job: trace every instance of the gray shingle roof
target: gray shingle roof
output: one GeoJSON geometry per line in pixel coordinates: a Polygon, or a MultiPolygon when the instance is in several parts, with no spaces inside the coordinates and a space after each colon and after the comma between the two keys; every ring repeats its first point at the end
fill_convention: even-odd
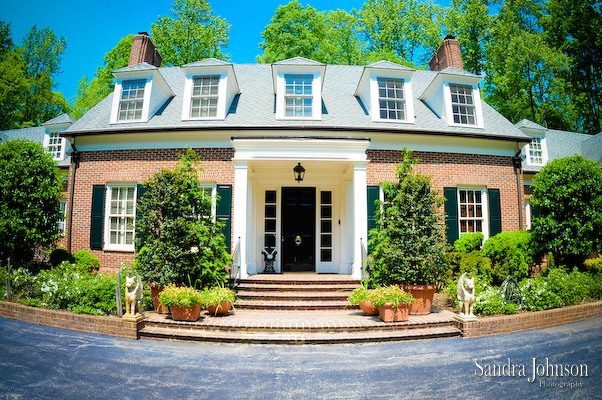
{"type": "Polygon", "coordinates": [[[321,66],[325,65],[325,64],[309,59],[302,57],[298,56],[293,58],[282,60],[274,63],[274,65],[302,65],[321,66]]]}
{"type": "Polygon", "coordinates": [[[583,156],[588,159],[599,162],[600,167],[602,168],[602,133],[598,133],[597,135],[593,136],[586,140],[582,144],[583,156]]]}
{"type": "Polygon", "coordinates": [[[203,60],[190,63],[183,66],[182,68],[190,67],[209,66],[220,66],[231,65],[230,63],[217,59],[213,58],[209,58],[203,60]]]}
{"type": "Polygon", "coordinates": [[[367,65],[366,68],[376,68],[389,69],[398,70],[411,71],[415,71],[415,69],[402,65],[388,61],[384,60],[383,60],[367,65]]]}
{"type": "Polygon", "coordinates": [[[141,71],[154,70],[158,69],[157,67],[144,62],[130,66],[124,67],[113,71],[113,73],[119,73],[137,71],[141,71]]]}
{"type": "MultiPolygon", "coordinates": [[[[437,72],[417,70],[412,77],[415,124],[373,122],[358,98],[354,94],[363,71],[364,66],[327,65],[322,89],[323,113],[320,121],[307,120],[297,121],[276,119],[274,90],[272,80],[272,66],[268,64],[234,64],[233,66],[241,93],[234,102],[232,107],[224,120],[198,121],[182,121],[182,107],[185,76],[184,70],[179,67],[168,67],[158,69],[176,96],[165,104],[160,114],[153,115],[146,123],[110,124],[110,116],[112,104],[112,93],[65,131],[66,136],[98,132],[113,132],[180,129],[238,129],[253,128],[278,129],[297,128],[312,129],[376,131],[406,133],[455,134],[505,138],[515,140],[525,140],[526,136],[509,121],[483,101],[484,129],[465,127],[451,127],[418,98],[425,90],[430,82],[437,76],[437,72]]],[[[296,57],[279,63],[288,64],[324,66],[314,61],[296,57]]]]}
{"type": "Polygon", "coordinates": [[[548,129],[536,123],[526,119],[524,119],[519,122],[516,125],[519,129],[522,128],[540,130],[545,131],[548,129]]]}
{"type": "Polygon", "coordinates": [[[57,117],[43,123],[43,126],[59,124],[70,123],[72,124],[76,122],[76,120],[67,114],[61,114],[61,115],[57,117]]]}

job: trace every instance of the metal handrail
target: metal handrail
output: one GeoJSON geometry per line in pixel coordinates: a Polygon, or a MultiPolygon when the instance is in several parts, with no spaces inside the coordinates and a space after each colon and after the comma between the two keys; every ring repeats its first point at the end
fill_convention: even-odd
{"type": "Polygon", "coordinates": [[[370,279],[371,267],[369,256],[369,254],[365,245],[362,238],[360,238],[361,254],[361,267],[362,279],[370,279]]]}
{"type": "Polygon", "coordinates": [[[236,243],[235,248],[232,254],[232,262],[230,265],[230,287],[233,288],[235,287],[239,278],[240,270],[240,244],[241,238],[239,237],[236,243]]]}

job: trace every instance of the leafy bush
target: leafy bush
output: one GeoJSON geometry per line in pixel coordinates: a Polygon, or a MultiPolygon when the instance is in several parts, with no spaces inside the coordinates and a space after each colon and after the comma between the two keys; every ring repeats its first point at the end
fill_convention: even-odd
{"type": "Polygon", "coordinates": [[[591,259],[585,260],[584,263],[585,270],[594,273],[602,272],[602,256],[599,256],[599,257],[591,259]]]}
{"type": "Polygon", "coordinates": [[[225,302],[229,302],[234,303],[236,300],[236,295],[231,289],[224,287],[213,287],[211,288],[206,288],[201,292],[203,297],[205,306],[217,306],[225,302]]]}
{"type": "Polygon", "coordinates": [[[547,164],[536,176],[533,182],[533,195],[530,203],[539,209],[539,217],[534,219],[532,231],[536,243],[541,251],[552,251],[558,262],[574,266],[580,265],[591,252],[602,250],[602,171],[596,162],[585,159],[578,155],[555,160],[547,164]]]}
{"type": "Polygon", "coordinates": [[[477,251],[473,251],[468,253],[462,253],[456,252],[448,253],[451,275],[458,277],[463,273],[466,272],[485,278],[487,282],[491,282],[491,278],[493,271],[491,261],[488,257],[483,256],[477,251]]]}
{"type": "Polygon", "coordinates": [[[487,286],[480,294],[476,295],[474,308],[475,312],[485,315],[508,314],[516,314],[519,310],[518,304],[510,303],[506,303],[499,294],[499,287],[487,286]]]}
{"type": "Polygon", "coordinates": [[[187,287],[177,287],[174,285],[168,285],[160,294],[160,302],[166,307],[191,307],[195,305],[201,305],[205,302],[203,295],[193,288],[187,287]]]}
{"type": "Polygon", "coordinates": [[[64,249],[57,248],[52,251],[49,257],[49,261],[52,267],[55,267],[61,264],[65,261],[67,261],[71,263],[75,263],[75,259],[73,255],[66,250],[64,249]]]}
{"type": "Polygon", "coordinates": [[[480,250],[483,244],[484,236],[480,231],[475,233],[463,234],[459,239],[454,242],[454,251],[461,253],[469,253],[480,250]]]}
{"type": "Polygon", "coordinates": [[[80,250],[74,255],[75,263],[80,271],[90,273],[98,271],[100,268],[100,263],[97,257],[85,250],[80,250]]]}
{"type": "Polygon", "coordinates": [[[378,308],[382,306],[387,303],[391,303],[393,308],[397,308],[405,304],[409,305],[414,299],[411,294],[403,290],[400,286],[396,285],[387,286],[375,289],[372,295],[372,304],[374,308],[378,308]]]}
{"type": "Polygon", "coordinates": [[[531,236],[531,232],[519,231],[514,232],[502,232],[487,240],[481,250],[481,254],[489,258],[493,266],[491,275],[492,283],[497,285],[501,284],[507,276],[512,275],[517,281],[529,277],[531,268],[534,264],[535,251],[532,245],[531,236]]]}
{"type": "Polygon", "coordinates": [[[402,163],[397,166],[397,183],[383,182],[384,202],[377,200],[376,227],[370,231],[369,245],[372,249],[371,255],[373,259],[371,275],[372,283],[378,286],[385,286],[397,284],[432,284],[438,282],[447,270],[443,218],[439,211],[444,201],[436,191],[432,190],[430,177],[413,172],[412,167],[419,160],[411,158],[411,152],[404,148],[402,163]]]}
{"type": "Polygon", "coordinates": [[[348,301],[353,305],[357,305],[363,301],[372,301],[374,294],[376,289],[369,289],[364,286],[361,286],[355,289],[354,289],[352,293],[348,296],[348,301]]]}

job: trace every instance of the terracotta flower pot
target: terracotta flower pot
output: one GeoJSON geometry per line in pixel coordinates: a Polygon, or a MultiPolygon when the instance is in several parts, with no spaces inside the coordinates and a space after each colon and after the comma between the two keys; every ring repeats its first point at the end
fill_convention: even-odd
{"type": "Polygon", "coordinates": [[[219,305],[207,306],[206,309],[211,315],[221,315],[225,314],[229,311],[233,304],[229,301],[225,302],[224,302],[219,305]]]}
{"type": "Polygon", "coordinates": [[[168,314],[170,313],[169,309],[161,304],[159,298],[160,293],[164,290],[163,286],[159,287],[156,283],[151,283],[150,285],[152,301],[153,301],[153,306],[156,313],[161,314],[168,314]]]}
{"type": "Polygon", "coordinates": [[[193,322],[197,321],[200,317],[201,309],[201,304],[190,307],[185,307],[171,306],[170,308],[173,320],[180,321],[189,321],[193,322]]]}
{"type": "Polygon", "coordinates": [[[363,301],[359,303],[359,305],[360,309],[366,313],[368,315],[376,315],[379,313],[378,309],[373,307],[371,302],[369,301],[363,301]]]}
{"type": "Polygon", "coordinates": [[[412,302],[410,308],[409,315],[425,315],[430,314],[435,291],[437,286],[434,284],[429,285],[404,285],[403,289],[411,293],[414,298],[418,299],[418,301],[412,302]]]}
{"type": "Polygon", "coordinates": [[[386,303],[378,309],[379,313],[379,317],[385,322],[396,322],[407,321],[409,318],[409,305],[403,305],[394,309],[391,303],[386,303]]]}

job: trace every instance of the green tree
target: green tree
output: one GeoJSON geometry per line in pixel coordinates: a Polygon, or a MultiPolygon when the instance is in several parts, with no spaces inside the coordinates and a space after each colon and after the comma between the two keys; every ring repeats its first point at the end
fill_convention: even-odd
{"type": "Polygon", "coordinates": [[[10,256],[16,262],[29,260],[37,247],[47,248],[56,242],[60,237],[58,225],[59,217],[59,204],[58,199],[62,188],[62,184],[57,172],[56,164],[51,155],[44,150],[41,144],[25,140],[13,140],[0,144],[0,260],[10,256]]]}
{"type": "Polygon", "coordinates": [[[189,148],[187,154],[181,156],[180,161],[173,170],[163,170],[144,183],[146,191],[138,203],[136,212],[141,216],[136,221],[135,247],[138,252],[135,267],[145,282],[165,285],[170,283],[182,284],[199,280],[203,286],[223,285],[226,281],[226,268],[230,262],[230,256],[225,249],[224,236],[221,232],[222,223],[213,219],[211,197],[207,196],[197,177],[197,170],[193,167],[199,157],[189,148]]]}
{"type": "Polygon", "coordinates": [[[442,37],[440,28],[437,22],[442,11],[441,8],[431,3],[423,3],[416,0],[368,0],[358,12],[359,20],[359,30],[368,44],[368,51],[375,53],[393,54],[409,65],[425,65],[439,45],[442,37]]]}
{"type": "Polygon", "coordinates": [[[175,0],[171,11],[172,17],[164,16],[159,18],[151,27],[151,32],[154,42],[162,56],[164,65],[178,66],[207,58],[228,59],[228,55],[222,51],[228,44],[229,25],[225,19],[214,15],[208,0],[175,0]]]}
{"type": "Polygon", "coordinates": [[[10,28],[10,24],[0,21],[0,130],[5,130],[18,128],[20,122],[18,111],[24,107],[24,93],[28,93],[31,85],[26,75],[25,67],[22,61],[21,52],[13,43],[10,28]]]}
{"type": "Polygon", "coordinates": [[[120,40],[116,47],[104,55],[104,65],[98,67],[94,77],[89,83],[86,76],[83,77],[78,86],[78,92],[74,100],[72,117],[78,119],[107,96],[114,90],[115,80],[111,72],[128,65],[133,35],[128,35],[120,40]]]}
{"type": "Polygon", "coordinates": [[[66,46],[64,37],[57,37],[51,29],[45,28],[40,30],[34,25],[29,32],[23,39],[22,52],[22,60],[25,66],[26,75],[30,83],[30,90],[24,94],[24,105],[20,122],[20,127],[37,126],[61,114],[70,112],[71,108],[60,93],[52,91],[55,87],[54,79],[61,73],[60,66],[66,46]]]}
{"type": "Polygon", "coordinates": [[[357,28],[358,20],[356,12],[349,13],[343,10],[338,10],[326,12],[326,25],[329,32],[327,41],[329,45],[327,63],[333,64],[352,65],[364,65],[367,61],[365,43],[361,40],[357,28]]]}
{"type": "Polygon", "coordinates": [[[594,251],[602,251],[602,171],[597,163],[576,155],[551,161],[537,174],[533,182],[533,195],[531,204],[539,209],[539,216],[533,220],[533,238],[541,251],[552,251],[555,260],[572,265],[580,265],[582,261],[594,251]]]}
{"type": "Polygon", "coordinates": [[[371,256],[373,260],[371,278],[375,285],[405,284],[436,284],[447,270],[445,254],[445,236],[443,220],[440,210],[444,200],[432,188],[430,176],[414,173],[412,167],[420,160],[411,158],[411,151],[404,149],[404,161],[397,166],[397,182],[384,182],[382,188],[384,195],[384,201],[377,201],[376,228],[370,231],[369,245],[372,249],[371,256]]]}
{"type": "Polygon", "coordinates": [[[548,0],[546,12],[541,19],[547,40],[550,44],[564,53],[570,59],[570,67],[563,72],[568,82],[566,86],[570,92],[572,100],[575,104],[575,109],[578,113],[577,129],[594,134],[599,133],[601,129],[602,107],[602,8],[599,0],[548,0]]]}

